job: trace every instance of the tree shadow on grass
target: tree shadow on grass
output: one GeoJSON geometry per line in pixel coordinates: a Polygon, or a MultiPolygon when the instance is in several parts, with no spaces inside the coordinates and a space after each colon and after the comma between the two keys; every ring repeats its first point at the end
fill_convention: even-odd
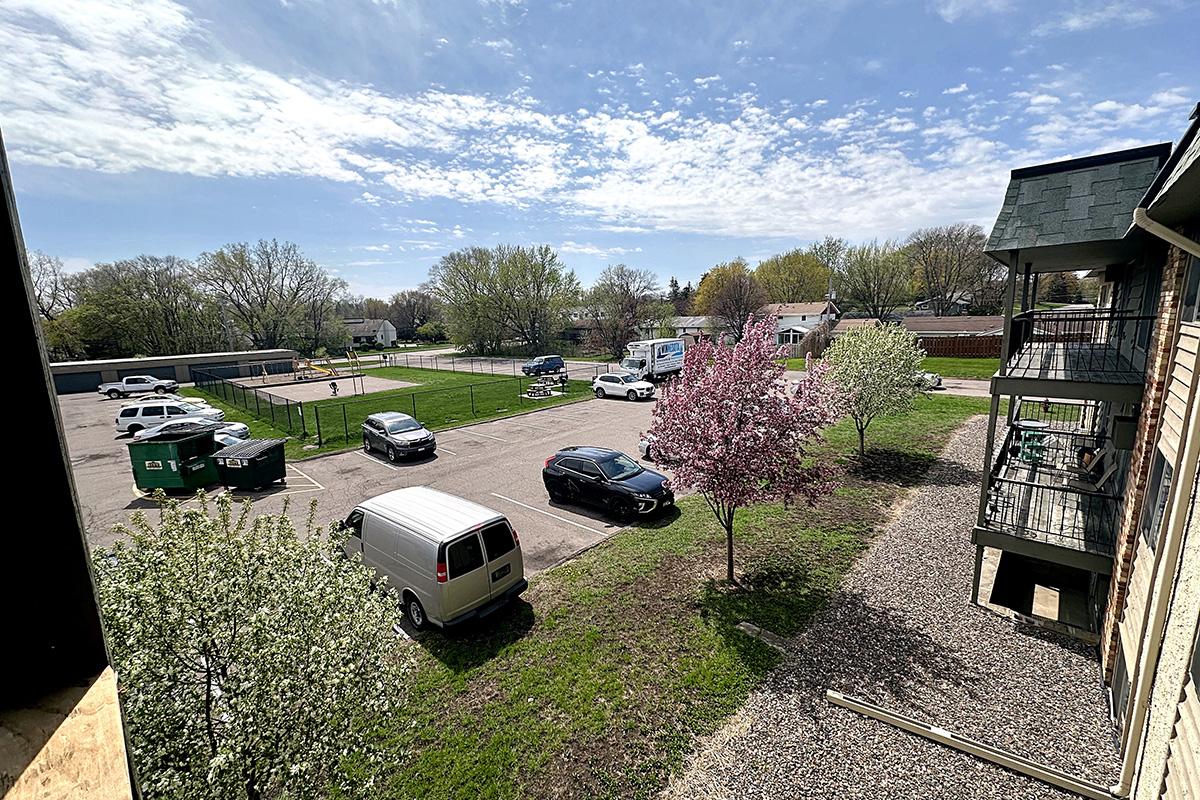
{"type": "Polygon", "coordinates": [[[859,479],[887,483],[904,487],[916,486],[923,483],[941,486],[978,485],[981,479],[980,472],[972,469],[964,469],[957,465],[944,465],[944,469],[937,469],[939,462],[938,456],[928,453],[899,450],[888,448],[869,448],[864,457],[855,456],[846,463],[847,474],[859,479]]]}
{"type": "Polygon", "coordinates": [[[519,598],[507,607],[498,610],[483,619],[469,622],[448,631],[432,629],[420,635],[416,640],[426,651],[453,672],[461,673],[482,665],[497,655],[500,651],[525,637],[534,626],[535,617],[532,605],[524,599],[519,598]]]}

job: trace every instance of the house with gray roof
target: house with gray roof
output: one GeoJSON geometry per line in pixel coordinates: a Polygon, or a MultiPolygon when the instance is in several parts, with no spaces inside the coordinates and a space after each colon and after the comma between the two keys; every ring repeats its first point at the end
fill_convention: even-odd
{"type": "Polygon", "coordinates": [[[395,345],[397,338],[397,331],[390,321],[383,319],[350,318],[341,320],[346,328],[353,347],[361,347],[368,346],[388,348],[395,345]]]}

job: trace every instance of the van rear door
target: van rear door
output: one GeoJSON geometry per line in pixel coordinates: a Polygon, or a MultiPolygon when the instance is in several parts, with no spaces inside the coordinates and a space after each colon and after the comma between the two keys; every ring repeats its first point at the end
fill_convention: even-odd
{"type": "Polygon", "coordinates": [[[499,598],[512,586],[523,578],[523,560],[519,542],[509,523],[503,519],[483,526],[480,532],[488,562],[487,568],[490,584],[490,594],[493,599],[499,598]]]}
{"type": "Polygon", "coordinates": [[[441,603],[441,622],[447,622],[487,602],[490,597],[489,573],[487,569],[480,539],[476,530],[444,545],[445,551],[446,581],[442,584],[441,603]]]}

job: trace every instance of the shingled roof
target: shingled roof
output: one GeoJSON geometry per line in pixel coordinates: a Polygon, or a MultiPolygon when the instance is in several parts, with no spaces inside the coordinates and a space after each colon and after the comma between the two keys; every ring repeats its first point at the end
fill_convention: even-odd
{"type": "Polygon", "coordinates": [[[988,253],[1081,243],[1120,240],[1128,230],[1134,209],[1171,152],[1171,143],[1154,145],[1013,170],[1001,211],[985,248],[988,253]]]}

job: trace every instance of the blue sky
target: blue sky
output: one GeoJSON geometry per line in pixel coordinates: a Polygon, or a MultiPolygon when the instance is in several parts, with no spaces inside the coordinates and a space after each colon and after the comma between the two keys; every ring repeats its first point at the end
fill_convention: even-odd
{"type": "Polygon", "coordinates": [[[918,227],[967,219],[991,227],[1011,167],[1176,138],[1200,92],[1197,2],[934,0],[927,2],[600,2],[512,0],[91,0],[3,0],[0,11],[0,123],[13,168],[26,244],[63,258],[72,268],[145,252],[189,257],[231,241],[275,237],[297,241],[308,255],[346,279],[355,292],[381,296],[422,283],[431,264],[448,251],[472,244],[549,243],[587,284],[605,265],[621,262],[694,281],[708,266],[741,254],[752,261],[830,234],[858,240],[903,236],[918,227]]]}

